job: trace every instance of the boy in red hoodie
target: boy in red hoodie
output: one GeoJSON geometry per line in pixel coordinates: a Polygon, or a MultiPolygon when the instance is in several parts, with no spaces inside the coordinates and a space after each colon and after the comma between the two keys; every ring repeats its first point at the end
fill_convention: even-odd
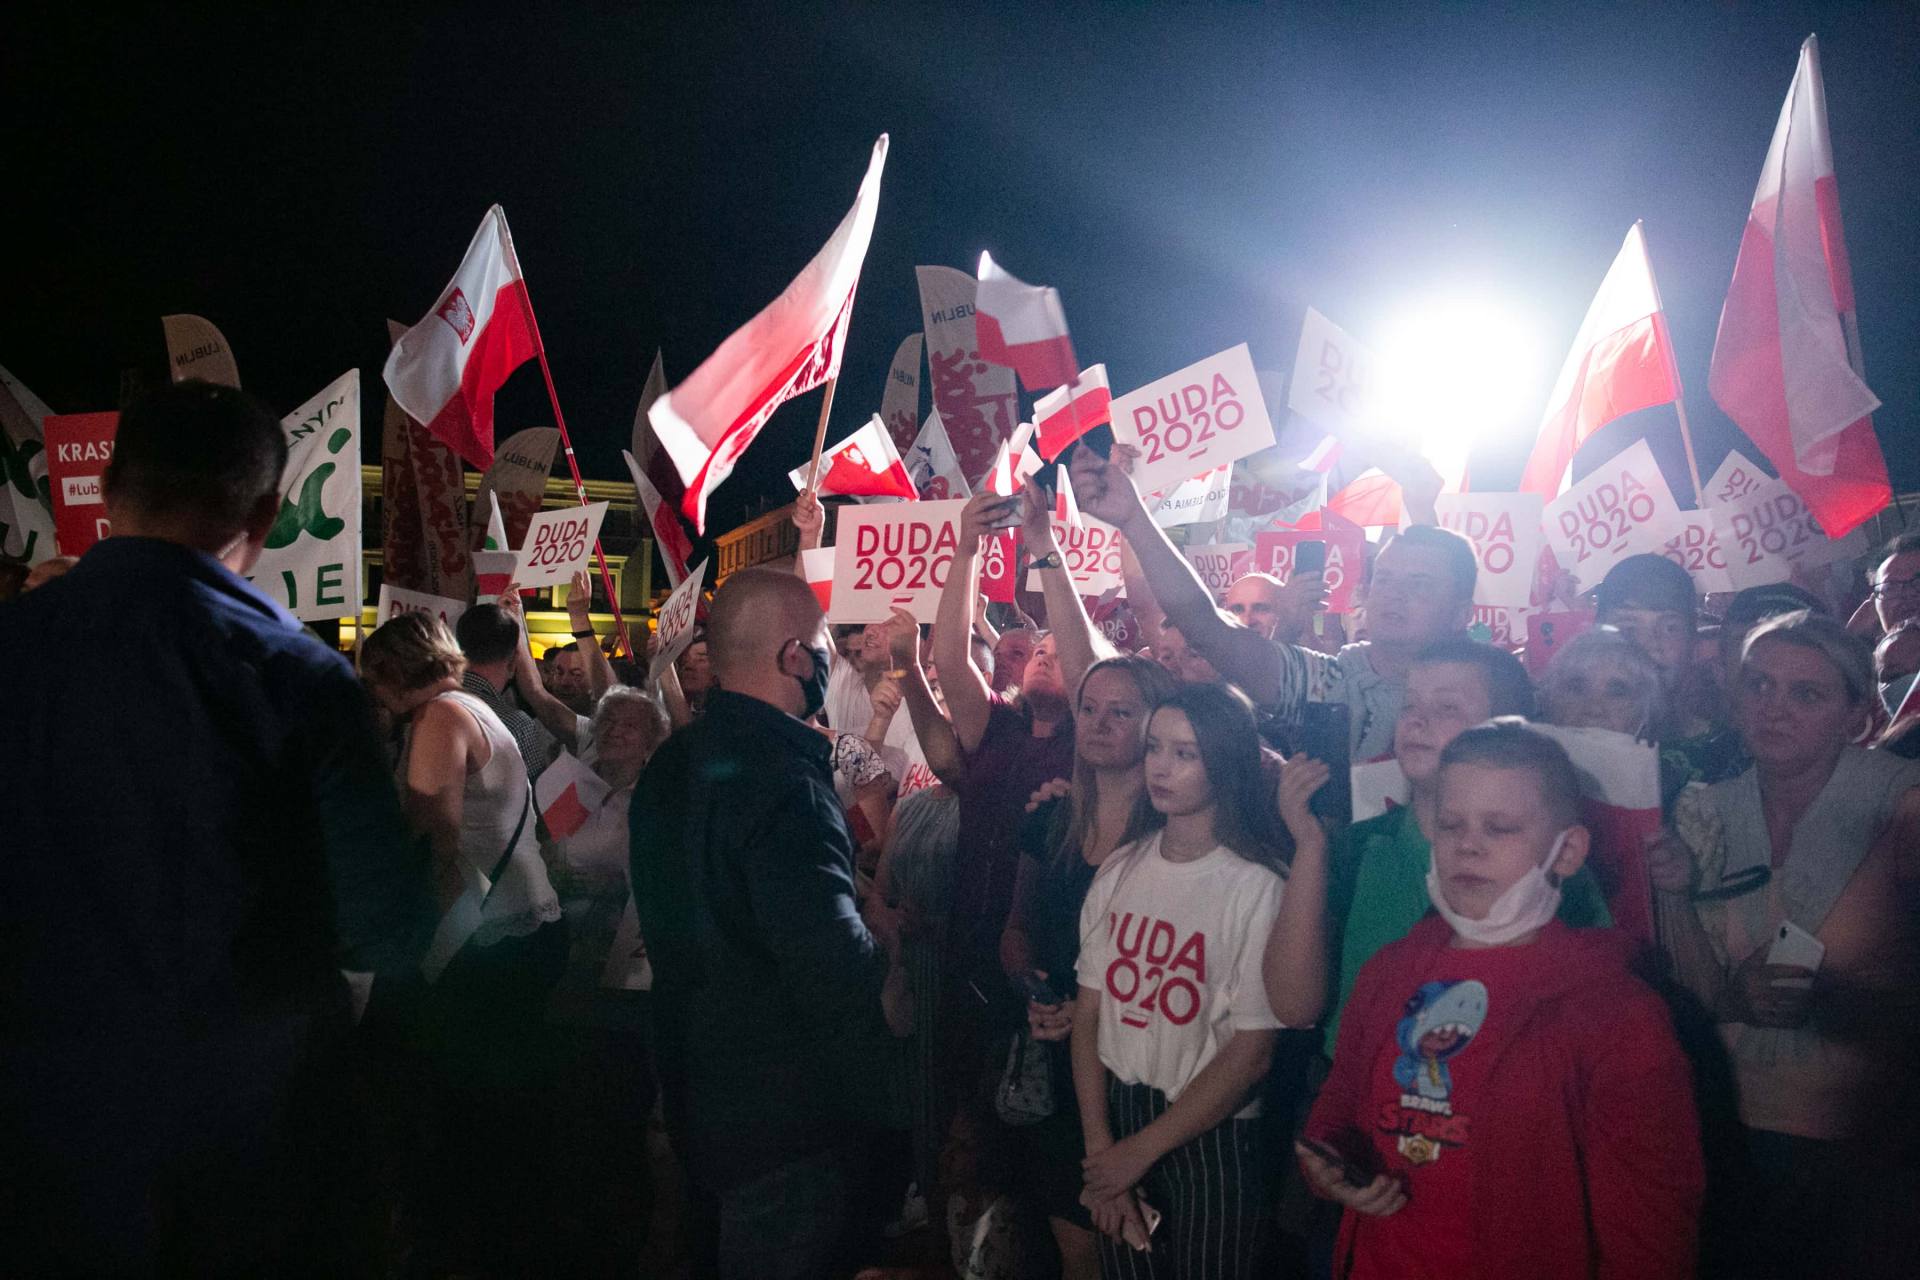
{"type": "Polygon", "coordinates": [[[1579,823],[1579,780],[1559,744],[1512,718],[1465,731],[1443,753],[1428,892],[1436,911],[1364,966],[1342,1019],[1332,1069],[1310,1116],[1298,1155],[1317,1193],[1345,1205],[1333,1274],[1356,1279],[1598,1277],[1647,1280],[1693,1275],[1704,1176],[1689,1071],[1659,996],[1629,972],[1630,942],[1613,930],[1574,930],[1554,919],[1562,884],[1588,856],[1589,834],[1579,823]]]}

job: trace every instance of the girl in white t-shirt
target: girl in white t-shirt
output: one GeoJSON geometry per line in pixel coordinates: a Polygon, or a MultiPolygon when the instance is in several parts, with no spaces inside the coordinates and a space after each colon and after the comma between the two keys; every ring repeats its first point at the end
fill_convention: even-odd
{"type": "Polygon", "coordinates": [[[1156,709],[1147,727],[1145,772],[1155,831],[1146,831],[1103,863],[1083,907],[1071,1059],[1086,1141],[1084,1198],[1100,1230],[1103,1272],[1112,1276],[1238,1277],[1250,1274],[1257,1259],[1268,1199],[1257,1139],[1257,1088],[1265,1078],[1280,1023],[1270,1007],[1261,964],[1283,893],[1276,869],[1273,804],[1261,771],[1259,740],[1249,704],[1222,685],[1190,685],[1156,709]]]}

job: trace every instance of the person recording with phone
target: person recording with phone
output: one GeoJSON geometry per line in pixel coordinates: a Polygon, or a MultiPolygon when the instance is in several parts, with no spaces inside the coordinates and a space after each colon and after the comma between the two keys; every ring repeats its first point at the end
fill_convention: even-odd
{"type": "MultiPolygon", "coordinates": [[[[1464,537],[1430,524],[1415,524],[1388,542],[1377,555],[1367,593],[1368,640],[1346,646],[1334,657],[1270,638],[1218,609],[1195,569],[1157,526],[1128,473],[1135,452],[1128,446],[1115,444],[1110,459],[1082,449],[1072,459],[1071,475],[1082,510],[1120,529],[1136,556],[1154,600],[1191,649],[1277,720],[1296,723],[1307,701],[1344,702],[1352,708],[1350,747],[1354,761],[1376,760],[1391,752],[1394,727],[1405,693],[1407,673],[1419,651],[1436,640],[1463,635],[1471,619],[1478,566],[1473,547],[1464,537]]],[[[1304,589],[1288,594],[1296,615],[1276,620],[1275,633],[1299,634],[1301,622],[1323,605],[1323,586],[1308,578],[1304,589]]]]}
{"type": "Polygon", "coordinates": [[[1888,1108],[1914,1059],[1920,1015],[1920,763],[1855,746],[1870,720],[1875,692],[1868,646],[1834,620],[1803,611],[1768,619],[1746,637],[1732,694],[1735,725],[1754,764],[1737,778],[1684,790],[1674,805],[1675,832],[1649,852],[1661,938],[1676,975],[1717,1020],[1736,1075],[1751,1185],[1740,1190],[1727,1248],[1740,1275],[1800,1274],[1805,1250],[1866,1265],[1885,1257],[1905,1223],[1890,1207],[1900,1191],[1898,1170],[1916,1135],[1911,1108],[1888,1108]]]}
{"type": "Polygon", "coordinates": [[[1587,858],[1591,837],[1581,818],[1579,778],[1561,746],[1512,717],[1465,730],[1439,754],[1433,843],[1424,881],[1432,912],[1362,967],[1341,1020],[1333,1064],[1295,1151],[1314,1190],[1344,1209],[1331,1274],[1360,1280],[1582,1276],[1640,1280],[1692,1276],[1704,1179],[1689,1069],[1661,998],[1630,972],[1632,940],[1613,930],[1571,929],[1556,919],[1564,886],[1587,858]]]}

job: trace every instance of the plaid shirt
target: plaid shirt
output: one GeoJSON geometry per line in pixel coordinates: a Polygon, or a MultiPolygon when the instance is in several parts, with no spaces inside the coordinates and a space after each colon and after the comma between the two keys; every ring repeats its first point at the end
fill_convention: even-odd
{"type": "Polygon", "coordinates": [[[498,717],[514,739],[526,766],[530,779],[537,778],[557,755],[560,749],[559,740],[532,716],[481,677],[469,670],[463,677],[463,689],[486,704],[498,717]]]}

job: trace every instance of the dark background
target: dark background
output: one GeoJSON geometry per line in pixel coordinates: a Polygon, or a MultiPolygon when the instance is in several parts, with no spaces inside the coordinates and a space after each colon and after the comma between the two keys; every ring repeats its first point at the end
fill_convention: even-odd
{"type": "MultiPolygon", "coordinates": [[[[0,360],[60,412],[113,407],[123,367],[166,376],[159,315],[194,311],[224,330],[247,386],[285,412],[353,363],[368,371],[372,423],[388,315],[412,322],[437,298],[488,203],[504,204],[587,474],[619,479],[635,403],[656,344],[677,381],[785,285],[846,212],[876,134],[894,142],[830,435],[842,435],[875,410],[892,350],[919,322],[914,263],[972,267],[983,247],[1023,278],[1059,286],[1082,360],[1107,360],[1116,394],[1244,339],[1261,367],[1287,367],[1308,302],[1363,339],[1407,298],[1469,285],[1524,301],[1548,356],[1514,372],[1535,389],[1514,421],[1490,423],[1473,465],[1477,488],[1512,482],[1565,347],[1629,224],[1644,219],[1676,342],[1705,476],[1736,437],[1705,392],[1707,362],[1752,190],[1804,36],[1819,33],[1869,383],[1886,405],[1875,418],[1898,489],[1920,485],[1920,324],[1911,294],[1920,272],[1920,14],[1914,5],[1701,3],[1636,6],[1255,6],[581,5],[568,7],[178,8],[154,15],[68,3],[11,13],[1,51],[10,218],[0,360]]],[[[781,473],[805,460],[818,395],[784,409],[715,503],[715,528],[792,493],[781,473]]],[[[500,396],[499,433],[551,421],[536,365],[526,366],[500,396]]],[[[1663,408],[1610,434],[1649,427],[1684,502],[1684,470],[1663,408]]]]}

